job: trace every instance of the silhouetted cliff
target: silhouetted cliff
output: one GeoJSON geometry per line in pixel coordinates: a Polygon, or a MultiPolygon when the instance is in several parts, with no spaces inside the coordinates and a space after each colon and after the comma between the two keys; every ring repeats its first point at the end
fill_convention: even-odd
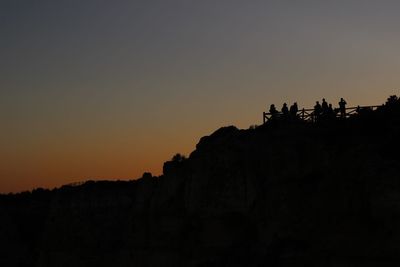
{"type": "Polygon", "coordinates": [[[225,127],[201,139],[195,150],[188,158],[178,155],[164,165],[164,175],[156,178],[147,173],[140,180],[125,182],[87,182],[81,185],[67,186],[50,191],[41,189],[20,194],[0,196],[0,266],[276,266],[398,266],[400,261],[400,105],[397,99],[372,112],[362,112],[348,119],[323,121],[313,124],[301,121],[272,121],[255,129],[239,130],[234,127],[225,127]]]}

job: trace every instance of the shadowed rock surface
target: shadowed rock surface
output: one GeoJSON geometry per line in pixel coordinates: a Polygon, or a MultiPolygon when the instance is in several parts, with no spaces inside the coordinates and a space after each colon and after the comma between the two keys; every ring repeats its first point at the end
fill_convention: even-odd
{"type": "Polygon", "coordinates": [[[400,261],[400,104],[396,99],[374,112],[361,112],[348,120],[333,120],[312,124],[301,121],[273,121],[255,129],[239,130],[234,127],[225,127],[200,140],[195,150],[188,158],[176,156],[164,165],[164,175],[156,178],[147,173],[140,180],[125,182],[88,182],[74,186],[66,186],[51,191],[41,189],[13,195],[0,195],[0,266],[237,266],[398,266],[400,261]]]}

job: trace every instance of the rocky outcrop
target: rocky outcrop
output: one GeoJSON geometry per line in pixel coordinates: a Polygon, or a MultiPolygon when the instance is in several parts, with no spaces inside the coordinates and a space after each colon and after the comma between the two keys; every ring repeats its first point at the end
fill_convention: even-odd
{"type": "Polygon", "coordinates": [[[200,140],[194,152],[187,158],[179,156],[164,164],[164,176],[154,177],[148,173],[138,180],[126,182],[88,182],[78,186],[66,186],[52,191],[42,190],[0,197],[0,266],[382,266],[397,266],[400,262],[400,125],[399,103],[395,102],[376,111],[358,115],[346,120],[334,120],[311,124],[300,121],[274,121],[254,129],[240,130],[234,127],[225,127],[200,140]]]}

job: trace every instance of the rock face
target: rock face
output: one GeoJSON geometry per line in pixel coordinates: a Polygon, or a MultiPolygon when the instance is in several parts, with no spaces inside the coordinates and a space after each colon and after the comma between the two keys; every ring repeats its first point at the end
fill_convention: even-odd
{"type": "Polygon", "coordinates": [[[362,113],[346,120],[334,120],[311,124],[300,121],[273,121],[255,129],[239,130],[234,127],[225,127],[200,140],[195,151],[188,158],[178,157],[164,165],[164,176],[154,177],[147,173],[141,179],[128,182],[87,182],[78,186],[66,186],[52,191],[41,190],[13,195],[0,195],[0,266],[263,266],[400,266],[400,104],[396,102],[373,112],[362,113]]]}

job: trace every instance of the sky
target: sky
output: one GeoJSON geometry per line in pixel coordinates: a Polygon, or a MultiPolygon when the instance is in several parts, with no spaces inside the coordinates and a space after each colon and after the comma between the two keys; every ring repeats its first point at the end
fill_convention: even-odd
{"type": "Polygon", "coordinates": [[[15,192],[41,187],[50,188],[90,179],[137,179],[147,170],[158,176],[162,171],[162,165],[176,153],[191,154],[200,138],[223,126],[234,125],[242,129],[262,122],[262,112],[273,103],[279,107],[284,102],[290,104],[297,100],[300,107],[312,107],[315,101],[324,97],[336,107],[340,97],[344,97],[349,105],[371,105],[382,104],[390,94],[400,94],[400,28],[400,1],[379,0],[373,1],[339,0],[335,1],[241,0],[154,0],[0,0],[0,193],[15,192]]]}

